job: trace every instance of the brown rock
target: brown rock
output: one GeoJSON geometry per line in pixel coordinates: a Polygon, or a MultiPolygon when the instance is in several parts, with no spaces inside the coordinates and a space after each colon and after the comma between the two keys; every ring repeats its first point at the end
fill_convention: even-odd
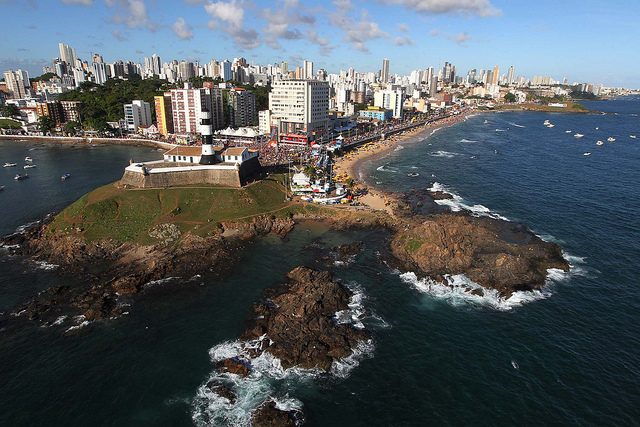
{"type": "Polygon", "coordinates": [[[302,423],[302,414],[298,411],[284,411],[277,408],[275,402],[269,401],[258,408],[253,414],[251,420],[253,427],[294,427],[302,423]]]}
{"type": "Polygon", "coordinates": [[[249,363],[240,360],[236,358],[228,358],[220,361],[216,364],[216,368],[222,371],[231,373],[236,374],[242,377],[247,377],[251,372],[251,368],[249,363]]]}

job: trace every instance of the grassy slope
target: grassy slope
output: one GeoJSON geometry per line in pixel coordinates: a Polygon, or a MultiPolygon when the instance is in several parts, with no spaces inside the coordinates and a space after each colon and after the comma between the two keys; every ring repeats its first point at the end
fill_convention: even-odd
{"type": "Polygon", "coordinates": [[[76,233],[90,240],[105,238],[112,238],[122,241],[132,241],[144,244],[154,243],[156,241],[147,234],[156,224],[175,223],[183,233],[190,231],[198,235],[205,236],[216,230],[220,222],[249,220],[254,216],[267,213],[279,218],[301,210],[301,206],[284,202],[284,194],[280,176],[271,179],[255,183],[243,189],[230,189],[198,186],[178,188],[122,190],[111,184],[97,189],[81,198],[58,215],[50,226],[49,232],[76,233]]]}
{"type": "Polygon", "coordinates": [[[11,119],[0,118],[0,128],[13,129],[20,129],[21,127],[21,123],[13,120],[11,119]]]}

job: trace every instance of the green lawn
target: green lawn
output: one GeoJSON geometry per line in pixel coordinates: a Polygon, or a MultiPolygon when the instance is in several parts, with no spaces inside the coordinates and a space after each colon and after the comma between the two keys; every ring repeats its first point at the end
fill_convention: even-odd
{"type": "Polygon", "coordinates": [[[21,123],[11,119],[0,118],[0,128],[9,129],[20,129],[21,127],[21,123]]]}
{"type": "Polygon", "coordinates": [[[81,198],[58,215],[49,228],[49,232],[76,233],[90,239],[113,238],[120,241],[133,241],[141,243],[153,243],[154,239],[147,232],[157,224],[175,223],[182,232],[191,231],[202,236],[218,230],[220,222],[250,220],[255,216],[268,213],[277,217],[289,216],[300,211],[300,207],[285,203],[281,176],[272,176],[270,179],[258,182],[241,189],[218,188],[213,186],[158,189],[118,189],[113,183],[97,189],[81,198]]]}

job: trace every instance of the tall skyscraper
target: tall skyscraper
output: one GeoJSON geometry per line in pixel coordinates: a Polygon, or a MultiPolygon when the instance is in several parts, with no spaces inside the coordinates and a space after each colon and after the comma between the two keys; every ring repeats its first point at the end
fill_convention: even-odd
{"type": "Polygon", "coordinates": [[[510,85],[513,83],[514,83],[514,67],[512,66],[510,66],[507,77],[507,84],[510,85]]]}
{"type": "Polygon", "coordinates": [[[304,60],[303,63],[303,78],[306,79],[311,79],[314,77],[313,66],[313,62],[304,60]]]}
{"type": "Polygon", "coordinates": [[[385,58],[384,57],[383,62],[381,80],[383,83],[387,83],[389,80],[389,59],[385,58]]]}
{"type": "Polygon", "coordinates": [[[174,132],[173,118],[171,104],[171,92],[163,93],[163,96],[155,96],[154,99],[156,117],[159,134],[167,135],[174,132]]]}
{"type": "Polygon", "coordinates": [[[492,80],[488,83],[494,84],[494,85],[498,83],[499,78],[499,74],[500,70],[498,65],[497,64],[494,68],[492,76],[492,80]]]}
{"type": "Polygon", "coordinates": [[[65,62],[73,67],[74,65],[75,67],[76,57],[77,59],[75,49],[70,48],[68,45],[64,45],[63,43],[59,43],[60,58],[65,62]]]}
{"type": "Polygon", "coordinates": [[[207,88],[193,89],[191,85],[186,83],[184,89],[171,89],[171,103],[173,118],[174,129],[175,133],[199,133],[198,126],[202,118],[202,112],[207,109],[211,114],[211,121],[214,129],[221,129],[223,126],[223,117],[222,90],[218,88],[207,88]]]}
{"type": "Polygon", "coordinates": [[[107,69],[106,65],[102,62],[95,62],[92,67],[93,67],[94,82],[99,85],[100,85],[104,84],[107,80],[107,69]]]}
{"type": "Polygon", "coordinates": [[[253,92],[240,88],[235,88],[229,91],[228,108],[229,106],[229,125],[232,127],[241,127],[253,125],[253,122],[257,120],[257,115],[255,103],[255,95],[253,92]]]}
{"type": "Polygon", "coordinates": [[[232,79],[232,66],[231,62],[225,59],[221,64],[221,72],[223,81],[233,80],[232,79]]]}
{"type": "Polygon", "coordinates": [[[451,74],[452,66],[449,62],[445,62],[444,68],[443,71],[443,79],[444,84],[447,84],[451,82],[451,74]]]}

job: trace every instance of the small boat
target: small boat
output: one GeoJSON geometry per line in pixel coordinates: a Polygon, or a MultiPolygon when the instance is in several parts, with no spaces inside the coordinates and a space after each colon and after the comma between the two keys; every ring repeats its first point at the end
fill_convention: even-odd
{"type": "Polygon", "coordinates": [[[25,156],[25,161],[28,162],[33,162],[33,158],[28,156],[26,158],[25,156]]]}
{"type": "Polygon", "coordinates": [[[630,138],[635,139],[638,137],[635,135],[630,135],[630,138]]]}
{"type": "Polygon", "coordinates": [[[548,126],[550,124],[549,120],[545,120],[543,123],[543,125],[548,126]]]}
{"type": "Polygon", "coordinates": [[[572,133],[572,131],[570,130],[566,130],[565,133],[572,133]]]}
{"type": "Polygon", "coordinates": [[[475,156],[471,156],[471,159],[477,159],[477,156],[473,155],[475,156]]]}
{"type": "Polygon", "coordinates": [[[609,142],[613,142],[617,140],[616,139],[612,137],[610,137],[606,140],[609,142]]]}
{"type": "Polygon", "coordinates": [[[0,191],[3,191],[5,187],[4,185],[2,186],[0,186],[0,191]]]}
{"type": "Polygon", "coordinates": [[[34,164],[27,164],[23,166],[23,169],[34,168],[37,166],[34,164]]]}
{"type": "Polygon", "coordinates": [[[5,163],[4,163],[3,167],[13,167],[17,166],[17,163],[11,163],[7,162],[5,163]]]}
{"type": "Polygon", "coordinates": [[[548,128],[552,128],[556,125],[554,125],[550,123],[550,124],[547,125],[548,128]]]}
{"type": "Polygon", "coordinates": [[[22,174],[24,175],[18,174],[16,174],[14,178],[14,180],[22,180],[30,177],[29,176],[28,174],[22,174]]]}
{"type": "Polygon", "coordinates": [[[584,156],[588,156],[592,154],[590,152],[586,152],[585,151],[584,156]]]}
{"type": "Polygon", "coordinates": [[[63,180],[65,180],[70,177],[70,174],[68,173],[66,173],[62,175],[61,178],[63,180]]]}
{"type": "Polygon", "coordinates": [[[599,130],[599,127],[595,127],[595,130],[599,130]]]}
{"type": "Polygon", "coordinates": [[[419,176],[419,173],[413,172],[415,173],[410,173],[406,175],[410,177],[415,177],[419,176]]]}
{"type": "Polygon", "coordinates": [[[596,142],[597,147],[598,146],[602,146],[604,143],[603,141],[599,140],[596,142]]]}
{"type": "Polygon", "coordinates": [[[573,137],[577,138],[581,138],[585,135],[583,134],[577,133],[573,135],[575,136],[573,137]]]}

